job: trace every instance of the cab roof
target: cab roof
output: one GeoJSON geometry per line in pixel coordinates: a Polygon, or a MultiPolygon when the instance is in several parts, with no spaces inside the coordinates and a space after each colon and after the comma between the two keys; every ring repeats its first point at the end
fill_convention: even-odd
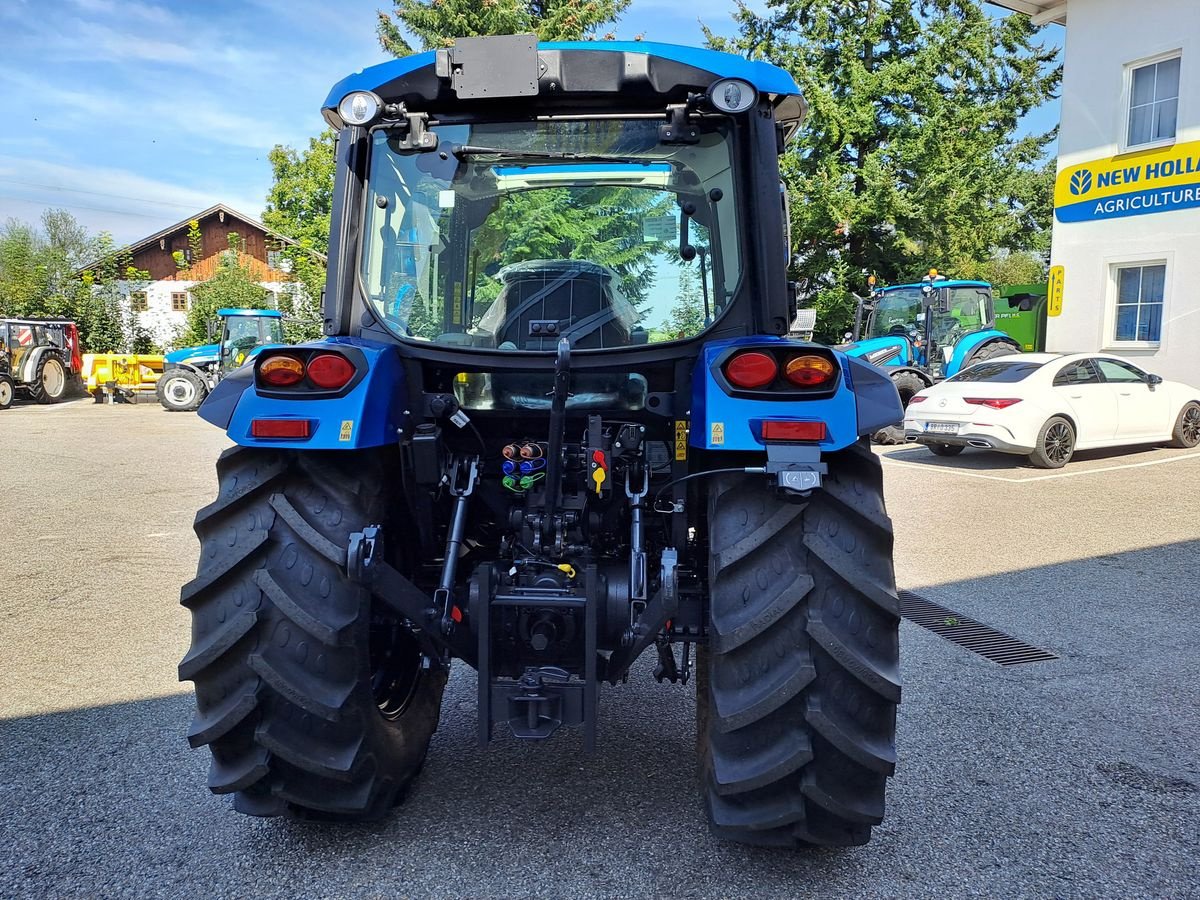
{"type": "Polygon", "coordinates": [[[283,318],[283,313],[277,310],[245,309],[241,308],[225,308],[217,310],[220,317],[242,317],[253,316],[262,317],[283,318]]]}
{"type": "Polygon", "coordinates": [[[882,289],[885,292],[902,289],[920,288],[928,284],[937,287],[967,287],[992,288],[991,284],[983,281],[969,280],[960,280],[938,279],[931,282],[919,282],[903,284],[891,285],[882,289]]]}

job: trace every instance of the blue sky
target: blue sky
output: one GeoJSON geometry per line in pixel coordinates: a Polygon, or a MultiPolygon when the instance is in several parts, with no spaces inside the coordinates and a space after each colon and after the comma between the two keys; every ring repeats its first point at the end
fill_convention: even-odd
{"type": "MultiPolygon", "coordinates": [[[[121,242],[136,240],[217,202],[258,216],[271,179],[266,153],[277,143],[301,145],[324,126],[318,110],[332,84],[353,70],[385,60],[373,33],[377,10],[391,5],[377,0],[221,0],[153,3],[148,0],[0,0],[0,217],[35,221],[46,207],[65,207],[93,231],[108,230],[121,242]]],[[[719,33],[730,33],[732,0],[635,0],[617,28],[618,37],[701,44],[700,20],[719,33]]],[[[1030,128],[1045,129],[1057,122],[1057,101],[1031,115],[1030,128]]],[[[1063,29],[1051,25],[1046,38],[1061,45],[1063,29]]]]}

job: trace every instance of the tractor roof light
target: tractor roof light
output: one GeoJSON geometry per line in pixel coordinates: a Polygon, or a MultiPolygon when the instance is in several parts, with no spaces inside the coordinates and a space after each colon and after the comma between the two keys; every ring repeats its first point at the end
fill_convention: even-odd
{"type": "Polygon", "coordinates": [[[807,354],[793,357],[786,363],[784,373],[787,380],[793,384],[802,387],[815,387],[823,385],[832,380],[836,373],[836,368],[833,362],[825,357],[813,354],[807,354]]]}
{"type": "Polygon", "coordinates": [[[771,354],[760,351],[747,351],[735,355],[725,365],[724,372],[729,381],[737,388],[748,389],[762,388],[775,380],[778,374],[778,364],[771,354]]]}
{"type": "Polygon", "coordinates": [[[383,104],[380,98],[370,91],[355,91],[345,96],[338,105],[338,113],[345,124],[355,126],[365,126],[374,120],[382,110],[383,104]]]}
{"type": "Polygon", "coordinates": [[[305,366],[302,360],[294,356],[285,354],[267,356],[260,364],[258,370],[259,379],[265,384],[271,387],[287,387],[297,384],[305,377],[305,366]]]}
{"type": "Polygon", "coordinates": [[[733,114],[745,112],[753,107],[757,100],[757,93],[754,87],[747,82],[737,79],[723,79],[714,83],[709,89],[708,96],[713,106],[723,112],[733,114]]]}

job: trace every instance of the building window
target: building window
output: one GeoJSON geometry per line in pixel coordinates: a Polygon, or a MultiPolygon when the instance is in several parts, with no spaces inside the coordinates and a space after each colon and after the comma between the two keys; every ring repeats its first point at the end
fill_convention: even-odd
{"type": "Polygon", "coordinates": [[[1146,265],[1116,267],[1115,278],[1117,291],[1114,341],[1120,343],[1124,342],[1157,343],[1161,338],[1166,266],[1164,262],[1146,265]]]}
{"type": "Polygon", "coordinates": [[[283,258],[283,254],[281,250],[276,249],[267,251],[267,263],[269,268],[276,271],[281,271],[281,267],[283,258]]]}
{"type": "Polygon", "coordinates": [[[140,312],[148,310],[148,298],[146,292],[142,291],[130,293],[130,304],[132,312],[140,312]]]}
{"type": "Polygon", "coordinates": [[[172,310],[178,312],[186,312],[188,309],[188,294],[185,292],[175,292],[171,294],[172,310]]]}
{"type": "Polygon", "coordinates": [[[1177,56],[1130,68],[1129,107],[1126,146],[1130,147],[1175,139],[1179,96],[1181,58],[1177,56]]]}

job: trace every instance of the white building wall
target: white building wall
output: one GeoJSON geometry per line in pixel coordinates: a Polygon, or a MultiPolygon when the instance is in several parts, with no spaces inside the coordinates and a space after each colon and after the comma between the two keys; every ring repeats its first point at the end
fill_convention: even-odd
{"type": "MultiPolygon", "coordinates": [[[[1110,158],[1130,170],[1157,161],[1187,156],[1182,145],[1200,141],[1200,0],[1070,0],[1066,30],[1057,205],[1080,199],[1065,192],[1070,176],[1080,165],[1110,158]],[[1150,150],[1123,147],[1128,106],[1128,65],[1181,50],[1177,130],[1174,145],[1150,150]]],[[[1200,206],[1090,221],[1063,222],[1056,213],[1051,264],[1064,266],[1063,312],[1048,321],[1047,348],[1051,350],[1108,351],[1124,355],[1163,377],[1200,386],[1200,206]],[[1116,341],[1114,266],[1145,261],[1166,263],[1162,329],[1158,344],[1116,341]]],[[[1200,174],[1185,176],[1200,196],[1200,174]]],[[[1121,188],[1130,192],[1149,186],[1143,176],[1141,183],[1121,188]]],[[[1200,169],[1200,144],[1191,155],[1200,169]]],[[[1098,192],[1094,187],[1082,194],[1085,198],[1098,192]]]]}
{"type": "MultiPolygon", "coordinates": [[[[187,292],[198,282],[177,280],[167,281],[151,281],[144,289],[147,296],[147,309],[137,313],[139,323],[149,331],[155,344],[167,349],[176,349],[180,346],[179,337],[186,324],[187,312],[172,310],[172,294],[187,292]]],[[[260,282],[263,288],[275,295],[294,288],[294,284],[281,282],[260,282]]],[[[272,307],[278,305],[269,296],[267,306],[272,307]]]]}

